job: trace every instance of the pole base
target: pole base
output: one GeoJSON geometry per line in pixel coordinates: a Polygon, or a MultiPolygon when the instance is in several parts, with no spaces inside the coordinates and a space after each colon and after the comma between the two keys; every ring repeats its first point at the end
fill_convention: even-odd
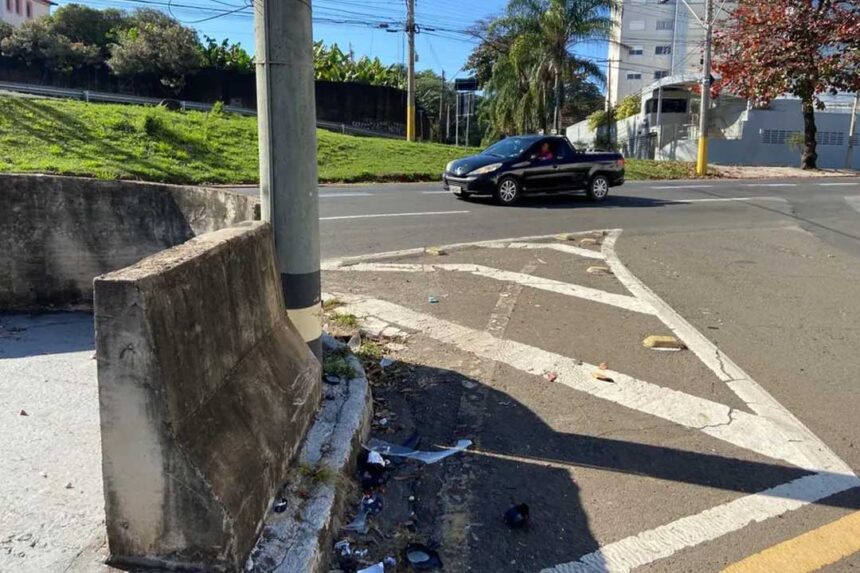
{"type": "Polygon", "coordinates": [[[696,171],[697,176],[704,176],[707,174],[708,162],[708,138],[703,136],[698,139],[698,149],[696,171]]]}

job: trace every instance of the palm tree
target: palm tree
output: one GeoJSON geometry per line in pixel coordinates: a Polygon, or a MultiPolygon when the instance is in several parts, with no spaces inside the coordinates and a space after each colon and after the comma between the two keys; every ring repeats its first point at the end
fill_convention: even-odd
{"type": "Polygon", "coordinates": [[[577,43],[607,37],[611,26],[610,7],[613,0],[509,0],[507,15],[494,23],[513,39],[509,52],[500,55],[493,69],[493,74],[487,87],[494,96],[501,98],[495,105],[498,115],[494,114],[503,124],[518,116],[523,122],[515,121],[518,128],[545,127],[551,121],[552,127],[560,133],[562,126],[561,112],[566,98],[565,86],[589,76],[602,78],[602,72],[596,64],[572,53],[572,49],[577,43]],[[521,106],[532,105],[532,113],[521,108],[517,110],[510,106],[521,106]],[[552,118],[547,116],[552,108],[552,118]]]}

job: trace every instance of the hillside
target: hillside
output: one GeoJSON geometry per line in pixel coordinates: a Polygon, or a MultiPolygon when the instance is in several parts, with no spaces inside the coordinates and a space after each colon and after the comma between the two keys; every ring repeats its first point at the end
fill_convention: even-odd
{"type": "MultiPolygon", "coordinates": [[[[56,173],[104,178],[136,179],[177,183],[252,183],[257,181],[258,154],[255,118],[216,113],[169,111],[165,109],[111,104],[90,104],[76,101],[0,96],[0,171],[56,173]]],[[[464,148],[428,143],[409,143],[402,140],[357,137],[317,130],[320,182],[405,181],[437,180],[447,162],[468,153],[464,148]]],[[[630,178],[670,178],[689,177],[692,171],[688,164],[628,161],[630,178]]]]}

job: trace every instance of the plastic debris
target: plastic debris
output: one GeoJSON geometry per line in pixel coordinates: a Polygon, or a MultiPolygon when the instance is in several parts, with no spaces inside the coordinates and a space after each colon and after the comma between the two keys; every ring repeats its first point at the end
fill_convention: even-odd
{"type": "Polygon", "coordinates": [[[389,422],[388,418],[384,417],[378,420],[378,425],[383,428],[387,427],[389,423],[389,422]]]}
{"type": "Polygon", "coordinates": [[[685,349],[686,345],[682,342],[673,336],[661,336],[653,335],[643,339],[643,346],[650,349],[659,350],[679,351],[685,349]]]}
{"type": "Polygon", "coordinates": [[[46,472],[42,471],[38,474],[42,477],[47,479],[48,475],[46,472]]]}
{"type": "Polygon", "coordinates": [[[614,382],[614,379],[610,377],[603,372],[599,370],[592,372],[592,377],[598,380],[606,382],[614,382]]]}
{"type": "Polygon", "coordinates": [[[22,409],[19,413],[20,416],[29,416],[29,415],[26,411],[22,409]]]}
{"type": "Polygon", "coordinates": [[[601,362],[598,366],[599,369],[602,370],[606,370],[610,367],[609,366],[607,362],[601,362]]]}
{"type": "Polygon", "coordinates": [[[442,567],[442,562],[437,552],[422,544],[418,543],[413,543],[406,546],[405,553],[407,562],[416,570],[430,570],[442,567]]]}
{"type": "Polygon", "coordinates": [[[359,333],[354,333],[347,343],[349,349],[353,352],[357,352],[361,346],[362,341],[359,333]]]}
{"type": "Polygon", "coordinates": [[[381,495],[375,493],[371,495],[365,495],[360,502],[359,510],[354,520],[342,528],[346,531],[352,531],[363,534],[367,533],[369,529],[368,522],[368,517],[378,514],[382,511],[383,503],[381,495]]]}
{"type": "Polygon", "coordinates": [[[397,457],[402,457],[417,460],[429,464],[435,463],[450,456],[463,451],[472,445],[472,441],[467,439],[459,440],[455,446],[438,451],[421,451],[413,449],[409,447],[401,446],[373,438],[369,441],[366,447],[368,450],[377,452],[383,455],[397,457]]]}
{"type": "Polygon", "coordinates": [[[428,303],[435,304],[439,302],[438,298],[434,296],[430,295],[429,297],[428,295],[428,303]]]}
{"type": "Polygon", "coordinates": [[[425,247],[424,252],[429,255],[434,256],[443,256],[448,253],[441,247],[434,246],[432,247],[425,247]]]}
{"type": "Polygon", "coordinates": [[[605,266],[592,266],[587,268],[587,273],[592,274],[606,274],[610,275],[613,274],[610,268],[605,266]]]}
{"type": "Polygon", "coordinates": [[[395,557],[391,556],[386,556],[383,561],[384,565],[386,566],[393,567],[397,565],[397,561],[395,557]]]}
{"type": "Polygon", "coordinates": [[[352,555],[352,551],[349,539],[342,539],[334,544],[334,548],[340,555],[344,557],[352,555]]]}
{"type": "Polygon", "coordinates": [[[65,489],[73,489],[74,486],[73,486],[72,482],[68,482],[65,486],[65,489]]]}
{"type": "Polygon", "coordinates": [[[512,528],[518,528],[525,527],[530,522],[530,512],[528,504],[519,504],[512,507],[505,512],[504,516],[504,520],[507,525],[512,528]]]}
{"type": "Polygon", "coordinates": [[[562,233],[561,234],[557,234],[554,238],[561,241],[572,241],[576,239],[576,235],[575,235],[568,233],[562,233]]]}
{"type": "Polygon", "coordinates": [[[282,513],[286,510],[288,504],[286,499],[280,498],[273,504],[272,510],[276,513],[282,513]]]}
{"type": "Polygon", "coordinates": [[[380,562],[376,564],[369,567],[358,570],[357,573],[384,573],[384,562],[380,562]]]}
{"type": "Polygon", "coordinates": [[[369,550],[365,548],[366,549],[358,549],[354,550],[354,554],[357,558],[361,559],[365,558],[368,554],[369,550]]]}
{"type": "Polygon", "coordinates": [[[555,382],[556,381],[558,377],[558,373],[556,372],[549,371],[544,373],[544,378],[551,382],[555,382]]]}
{"type": "Polygon", "coordinates": [[[323,380],[324,382],[330,385],[339,385],[342,381],[341,377],[336,375],[330,374],[325,374],[323,380]]]}
{"type": "Polygon", "coordinates": [[[591,238],[584,238],[580,240],[580,245],[585,246],[596,246],[598,243],[597,239],[591,238]]]}
{"type": "Polygon", "coordinates": [[[395,362],[394,360],[388,357],[383,357],[380,361],[379,363],[380,367],[384,369],[394,364],[395,362]]]}

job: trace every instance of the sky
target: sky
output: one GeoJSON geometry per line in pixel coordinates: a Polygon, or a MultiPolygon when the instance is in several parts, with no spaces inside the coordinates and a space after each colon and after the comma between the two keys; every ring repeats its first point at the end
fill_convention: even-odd
{"type": "MultiPolygon", "coordinates": [[[[351,47],[356,56],[378,57],[384,64],[405,63],[406,40],[403,30],[406,13],[406,0],[313,0],[314,38],[328,44],[335,43],[345,50],[351,47]]],[[[465,77],[462,67],[477,42],[464,31],[478,20],[503,13],[508,0],[416,0],[416,22],[420,32],[416,35],[417,70],[432,69],[440,74],[444,71],[447,78],[465,77]]],[[[251,9],[243,6],[244,0],[78,0],[78,2],[96,8],[116,7],[131,10],[138,7],[151,7],[171,13],[182,22],[197,29],[202,39],[205,34],[220,41],[226,37],[232,42],[239,42],[251,54],[254,50],[254,33],[251,9]]],[[[573,52],[599,62],[606,59],[606,45],[602,41],[573,47],[573,52]]],[[[71,3],[67,0],[59,0],[59,5],[71,3]]]]}

